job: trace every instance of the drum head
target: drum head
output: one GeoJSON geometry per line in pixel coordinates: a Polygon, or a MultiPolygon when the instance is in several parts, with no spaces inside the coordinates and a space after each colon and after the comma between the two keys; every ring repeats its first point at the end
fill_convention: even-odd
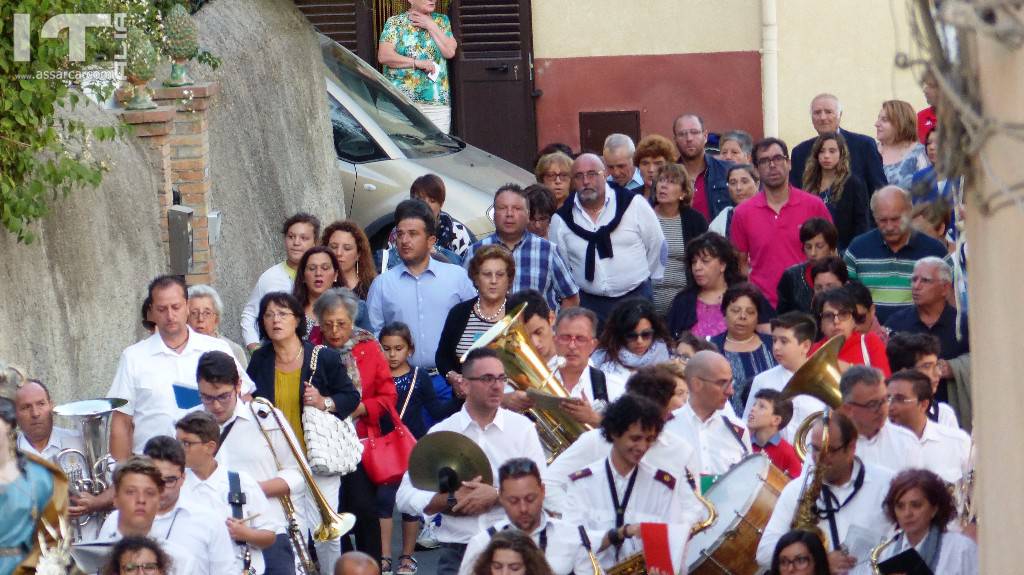
{"type": "Polygon", "coordinates": [[[735,465],[716,481],[704,496],[714,505],[718,513],[718,517],[715,523],[705,530],[692,537],[687,544],[687,561],[688,569],[693,569],[703,560],[702,551],[709,555],[713,553],[722,542],[722,536],[736,525],[751,507],[760,490],[771,463],[767,456],[761,453],[749,455],[735,465]]]}

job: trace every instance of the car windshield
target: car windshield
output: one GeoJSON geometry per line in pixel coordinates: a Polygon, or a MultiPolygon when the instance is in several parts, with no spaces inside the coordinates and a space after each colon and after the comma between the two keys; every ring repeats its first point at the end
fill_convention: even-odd
{"type": "Polygon", "coordinates": [[[331,79],[346,91],[363,111],[368,115],[386,132],[408,158],[421,158],[449,154],[462,148],[460,142],[443,133],[380,74],[366,63],[332,40],[321,35],[322,56],[331,79]]]}

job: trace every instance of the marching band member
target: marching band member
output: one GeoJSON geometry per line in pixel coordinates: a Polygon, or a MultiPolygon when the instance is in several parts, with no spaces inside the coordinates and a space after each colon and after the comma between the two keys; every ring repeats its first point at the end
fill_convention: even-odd
{"type": "MultiPolygon", "coordinates": [[[[241,386],[238,370],[232,358],[224,352],[215,351],[204,354],[199,360],[197,374],[200,396],[204,410],[212,414],[220,427],[220,448],[217,455],[218,462],[233,470],[247,473],[258,482],[269,503],[267,512],[269,521],[277,525],[287,525],[287,518],[280,497],[291,495],[297,509],[300,503],[298,499],[305,493],[304,481],[297,462],[288,446],[288,436],[292,437],[290,428],[278,426],[277,421],[286,421],[279,412],[277,420],[262,406],[256,407],[240,398],[241,386]]],[[[283,529],[276,530],[275,542],[262,552],[266,575],[293,575],[295,571],[295,559],[288,533],[283,529]]]]}
{"type": "Polygon", "coordinates": [[[593,567],[585,545],[596,536],[599,540],[600,534],[588,534],[585,541],[578,525],[548,516],[544,511],[545,490],[537,464],[529,458],[513,458],[502,464],[498,471],[499,502],[508,517],[490,526],[470,539],[458,575],[471,575],[477,559],[495,534],[510,528],[516,528],[531,537],[543,554],[555,575],[593,574],[593,567]]]}
{"type": "MultiPolygon", "coordinates": [[[[604,437],[601,429],[597,428],[584,433],[553,461],[544,474],[546,508],[564,514],[568,505],[566,490],[572,473],[609,455],[612,446],[604,437]]],[[[670,431],[663,429],[653,444],[643,457],[643,461],[656,469],[663,469],[678,478],[697,477],[700,472],[700,461],[695,449],[683,439],[670,431]]],[[[675,379],[672,373],[659,366],[639,368],[627,381],[626,388],[628,394],[644,397],[651,400],[659,406],[665,419],[671,416],[668,407],[675,391],[675,379]]],[[[705,509],[696,498],[687,481],[678,481],[677,486],[689,520],[695,523],[705,516],[705,509]]]]}
{"type": "Polygon", "coordinates": [[[276,531],[283,531],[284,525],[273,523],[267,511],[269,503],[256,481],[249,474],[232,470],[216,461],[215,455],[220,445],[220,428],[212,415],[204,411],[193,411],[175,424],[177,440],[185,447],[186,470],[183,489],[189,495],[184,504],[194,511],[211,513],[225,524],[232,539],[240,549],[236,555],[235,573],[262,575],[265,571],[261,550],[275,543],[276,531]]]}
{"type": "Polygon", "coordinates": [[[685,373],[690,392],[687,404],[673,412],[673,416],[666,424],[666,429],[682,438],[697,449],[701,464],[700,472],[702,476],[717,476],[725,473],[729,468],[751,452],[750,436],[743,423],[727,412],[726,408],[733,393],[732,370],[727,359],[720,354],[712,351],[699,351],[687,362],[685,373]]]}
{"type": "MultiPolygon", "coordinates": [[[[573,524],[580,524],[589,530],[606,533],[595,546],[602,568],[608,569],[629,556],[645,550],[640,538],[643,523],[666,525],[688,535],[691,523],[686,519],[677,484],[686,480],[641,461],[666,425],[662,409],[652,401],[642,397],[626,394],[609,406],[601,423],[602,434],[612,445],[609,455],[571,474],[565,520],[573,524]]],[[[677,536],[671,538],[671,545],[677,548],[677,554],[684,549],[685,537],[681,542],[677,536]]],[[[672,555],[668,548],[665,553],[672,555]]]]}
{"type": "MultiPolygon", "coordinates": [[[[961,533],[948,531],[946,527],[956,514],[953,498],[942,479],[928,470],[915,469],[902,471],[893,479],[883,502],[886,517],[897,525],[899,531],[878,554],[878,563],[883,562],[913,548],[931,573],[945,575],[976,575],[978,571],[978,551],[976,543],[961,533]]],[[[867,563],[858,566],[854,572],[858,575],[867,575],[872,572],[871,565],[867,563]]]]}
{"type": "MultiPolygon", "coordinates": [[[[432,427],[430,432],[453,431],[469,437],[484,450],[496,478],[498,465],[513,457],[528,457],[544,470],[546,458],[533,422],[526,417],[500,407],[507,380],[503,364],[494,349],[476,348],[468,354],[463,365],[462,380],[466,401],[460,411],[432,427]]],[[[397,492],[396,505],[404,513],[432,515],[443,512],[444,517],[436,532],[441,549],[437,573],[441,575],[454,575],[458,572],[469,540],[483,529],[502,519],[503,511],[498,504],[498,490],[494,485],[482,483],[478,478],[462,482],[462,486],[455,492],[456,503],[449,508],[448,493],[434,493],[413,488],[407,471],[397,492]]]]}
{"type": "Polygon", "coordinates": [[[619,398],[625,391],[625,379],[620,374],[600,369],[592,364],[591,359],[596,349],[598,321],[597,315],[588,308],[578,307],[561,308],[554,325],[555,335],[555,350],[562,359],[555,375],[572,398],[578,399],[579,403],[567,404],[566,410],[578,421],[595,425],[600,423],[601,415],[609,403],[619,398]]]}
{"type": "MultiPolygon", "coordinates": [[[[857,430],[850,418],[838,411],[831,414],[828,453],[821,453],[823,426],[819,420],[811,431],[811,445],[815,464],[825,466],[822,489],[814,505],[818,518],[817,526],[826,537],[829,565],[832,573],[846,573],[858,563],[867,560],[872,545],[889,533],[892,525],[883,513],[882,506],[892,475],[887,469],[862,461],[857,454],[859,447],[857,430]],[[848,537],[855,526],[854,542],[848,537]]],[[[806,480],[795,480],[788,483],[782,491],[757,547],[756,560],[764,569],[770,566],[773,552],[780,537],[789,531],[805,489],[806,480]]],[[[814,471],[810,468],[804,470],[804,479],[809,480],[814,471]]]]}
{"type": "Polygon", "coordinates": [[[921,467],[923,462],[919,442],[912,432],[889,422],[890,399],[880,370],[867,366],[853,365],[844,372],[840,380],[840,390],[843,401],[841,411],[851,419],[858,431],[857,452],[859,458],[868,463],[887,468],[894,473],[904,469],[921,467]]]}
{"type": "Polygon", "coordinates": [[[917,439],[920,446],[923,462],[922,467],[935,473],[948,483],[957,483],[969,465],[971,446],[971,438],[961,429],[943,425],[931,420],[927,415],[934,400],[931,383],[927,376],[914,369],[908,369],[894,373],[887,382],[890,406],[889,411],[890,420],[895,424],[911,431],[917,439]]]}

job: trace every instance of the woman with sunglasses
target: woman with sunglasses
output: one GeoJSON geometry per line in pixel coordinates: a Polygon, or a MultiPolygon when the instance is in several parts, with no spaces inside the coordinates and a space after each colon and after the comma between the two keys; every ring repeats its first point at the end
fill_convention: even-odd
{"type": "Polygon", "coordinates": [[[612,311],[605,325],[599,340],[598,348],[592,357],[593,364],[602,371],[626,378],[633,372],[642,367],[668,361],[670,357],[671,338],[664,322],[656,312],[650,300],[639,298],[632,298],[620,302],[612,311]]]}
{"type": "Polygon", "coordinates": [[[722,297],[721,310],[726,322],[726,331],[708,339],[721,350],[732,367],[734,392],[729,401],[736,413],[742,413],[744,409],[751,384],[755,376],[775,366],[776,361],[772,352],[772,336],[757,332],[759,307],[759,303],[764,297],[754,284],[744,282],[735,285],[726,290],[722,297]]]}
{"type": "Polygon", "coordinates": [[[776,545],[768,575],[830,575],[826,552],[820,538],[808,531],[798,530],[793,530],[782,536],[776,545]]]}
{"type": "Polygon", "coordinates": [[[845,371],[852,365],[866,365],[880,369],[887,378],[891,373],[884,342],[874,332],[864,333],[856,329],[857,324],[865,319],[858,313],[856,301],[847,285],[816,294],[813,301],[814,314],[818,324],[821,339],[811,347],[809,355],[813,353],[832,337],[842,335],[847,338],[838,355],[840,371],[845,371]]]}

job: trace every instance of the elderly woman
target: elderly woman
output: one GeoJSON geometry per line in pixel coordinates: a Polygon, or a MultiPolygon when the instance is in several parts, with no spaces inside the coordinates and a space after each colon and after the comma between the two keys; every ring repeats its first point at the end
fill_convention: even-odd
{"type": "Polygon", "coordinates": [[[209,285],[197,284],[188,288],[188,302],[189,314],[187,324],[196,332],[220,339],[227,343],[231,349],[232,353],[243,368],[248,365],[249,358],[244,349],[238,344],[223,336],[218,332],[223,308],[223,303],[217,291],[209,285]]]}
{"type": "Polygon", "coordinates": [[[751,154],[753,146],[753,140],[750,134],[742,130],[732,130],[723,134],[719,141],[719,158],[737,165],[746,164],[751,164],[752,158],[751,154]]]}
{"type": "Polygon", "coordinates": [[[435,13],[436,0],[409,0],[409,10],[388,18],[383,27],[379,41],[377,58],[383,68],[383,73],[396,87],[413,101],[414,105],[444,133],[450,132],[451,116],[450,93],[447,60],[455,56],[457,46],[448,17],[443,14],[435,13]]]}
{"type": "Polygon", "coordinates": [[[883,170],[889,184],[909,190],[915,173],[929,165],[925,146],[918,141],[916,113],[910,103],[899,100],[888,100],[883,103],[875,124],[876,134],[883,163],[883,170]]]}
{"type": "Polygon", "coordinates": [[[686,250],[686,242],[702,234],[707,231],[707,222],[703,215],[690,207],[694,192],[693,184],[684,168],[680,164],[670,163],[660,169],[655,180],[654,208],[668,247],[668,257],[665,267],[663,278],[654,282],[653,289],[653,298],[658,315],[664,316],[668,311],[675,296],[689,285],[690,270],[686,250]]]}
{"type": "MultiPolygon", "coordinates": [[[[396,402],[397,396],[387,360],[373,334],[354,325],[354,319],[359,309],[360,301],[352,291],[346,288],[332,288],[321,295],[314,306],[314,313],[318,320],[324,344],[340,353],[347,375],[360,396],[360,402],[351,413],[359,438],[366,438],[369,427],[381,434],[381,416],[389,413],[396,402]]],[[[375,505],[376,489],[360,463],[355,471],[343,476],[341,510],[355,514],[356,524],[353,530],[357,548],[376,557],[381,557],[381,534],[375,505]]]]}
{"type": "Polygon", "coordinates": [[[725,207],[714,219],[710,224],[709,229],[724,236],[729,237],[734,208],[756,195],[759,185],[759,173],[753,165],[748,163],[736,164],[729,167],[726,174],[728,192],[733,205],[725,207]]]}
{"type": "Polygon", "coordinates": [[[672,141],[660,135],[652,134],[641,139],[637,145],[634,154],[634,163],[639,169],[644,182],[641,194],[647,199],[653,202],[655,194],[655,180],[660,169],[664,166],[674,162],[676,148],[672,141]]]}
{"type": "MultiPolygon", "coordinates": [[[[968,537],[958,532],[948,531],[947,526],[956,514],[954,502],[949,490],[939,476],[928,470],[914,469],[902,471],[893,479],[882,505],[886,516],[898,525],[899,531],[879,554],[880,563],[911,548],[915,549],[931,573],[946,575],[975,575],[979,572],[977,544],[968,537]]],[[[870,566],[863,565],[853,572],[857,574],[871,574],[870,566]]]]}
{"type": "Polygon", "coordinates": [[[772,352],[772,336],[757,332],[757,327],[760,301],[765,298],[753,284],[743,282],[728,288],[722,297],[721,311],[725,318],[726,330],[710,339],[721,351],[732,366],[734,395],[729,399],[736,413],[743,413],[750,387],[755,376],[775,366],[776,361],[772,352]]]}
{"type": "MultiPolygon", "coordinates": [[[[254,395],[271,400],[284,416],[301,445],[305,445],[302,417],[303,407],[309,407],[333,414],[340,419],[346,419],[360,405],[360,395],[354,386],[338,352],[328,348],[318,349],[316,370],[310,368],[315,345],[303,339],[307,336],[307,322],[303,308],[295,297],[285,292],[270,292],[261,299],[258,311],[260,340],[271,342],[255,350],[246,371],[257,387],[254,395]]],[[[337,475],[315,475],[314,479],[334,510],[338,508],[338,498],[341,481],[337,475]]],[[[336,540],[315,544],[320,563],[333,564],[340,555],[340,542],[336,540]]],[[[298,511],[308,525],[319,521],[319,515],[309,506],[298,511]]]]}
{"type": "Polygon", "coordinates": [[[554,152],[542,156],[538,161],[535,168],[535,175],[538,183],[544,184],[552,193],[555,200],[555,212],[561,206],[568,197],[571,191],[572,158],[567,154],[560,152],[554,152]]]}
{"type": "Polygon", "coordinates": [[[598,346],[591,359],[594,366],[607,373],[618,375],[624,380],[639,368],[664,362],[670,359],[671,338],[665,324],[650,301],[642,298],[635,298],[622,301],[612,310],[600,336],[598,346]]]}
{"type": "Polygon", "coordinates": [[[325,230],[320,243],[329,248],[335,256],[339,265],[338,284],[353,291],[360,300],[359,312],[356,316],[356,325],[365,329],[369,329],[368,311],[365,302],[369,288],[377,274],[372,251],[368,238],[360,226],[351,220],[332,222],[325,230]]]}
{"type": "MultiPolygon", "coordinates": [[[[726,331],[726,321],[721,309],[722,297],[729,286],[745,281],[739,267],[738,255],[731,243],[722,235],[712,232],[707,232],[690,241],[686,247],[694,283],[688,289],[679,293],[674,299],[667,318],[670,333],[675,337],[688,330],[700,339],[710,337],[726,331]]],[[[766,297],[759,302],[758,323],[759,330],[766,331],[773,313],[766,297]]]]}
{"type": "Polygon", "coordinates": [[[837,228],[825,218],[810,218],[801,225],[799,235],[806,261],[789,267],[783,273],[777,287],[777,302],[776,311],[780,314],[792,311],[810,312],[813,293],[813,277],[810,269],[817,263],[830,256],[836,256],[838,236],[837,228]]]}
{"type": "Polygon", "coordinates": [[[477,250],[469,264],[468,273],[477,288],[478,296],[456,305],[450,310],[443,327],[435,357],[438,372],[444,374],[454,390],[458,393],[461,380],[461,358],[478,338],[506,315],[506,300],[516,274],[515,262],[509,250],[500,245],[490,245],[477,250]]]}
{"type": "Polygon", "coordinates": [[[309,337],[319,337],[319,328],[317,320],[313,312],[313,306],[319,297],[327,290],[338,285],[339,271],[339,264],[332,251],[325,246],[316,246],[307,250],[301,258],[294,284],[292,294],[302,307],[307,323],[309,337]]]}
{"type": "Polygon", "coordinates": [[[891,374],[884,343],[876,333],[862,333],[856,329],[856,324],[863,318],[858,312],[856,302],[850,290],[844,286],[828,290],[815,295],[813,309],[822,339],[813,345],[808,355],[812,354],[827,341],[837,335],[845,336],[846,340],[838,355],[840,371],[845,371],[850,365],[866,365],[880,369],[887,377],[891,374]]]}
{"type": "Polygon", "coordinates": [[[870,229],[870,219],[868,211],[868,202],[869,194],[866,186],[861,179],[851,172],[850,163],[850,153],[845,139],[841,133],[830,132],[821,135],[814,141],[804,171],[802,189],[821,198],[828,208],[838,232],[838,248],[840,252],[844,251],[852,239],[870,229]]]}
{"type": "Polygon", "coordinates": [[[138,536],[128,536],[115,543],[109,553],[106,563],[100,571],[101,575],[170,575],[172,571],[172,562],[170,557],[155,540],[148,537],[138,536]]]}

